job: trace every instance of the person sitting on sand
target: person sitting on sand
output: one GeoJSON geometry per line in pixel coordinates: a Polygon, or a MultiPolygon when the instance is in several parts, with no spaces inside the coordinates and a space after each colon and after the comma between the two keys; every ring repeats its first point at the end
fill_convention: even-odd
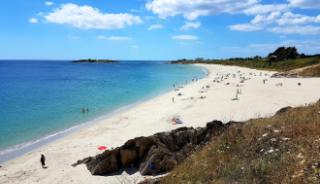
{"type": "Polygon", "coordinates": [[[45,158],[44,154],[41,154],[40,163],[41,161],[42,168],[47,168],[45,164],[45,162],[46,158],[45,158]]]}
{"type": "Polygon", "coordinates": [[[183,124],[183,123],[180,119],[179,117],[174,117],[172,118],[173,124],[183,124]]]}

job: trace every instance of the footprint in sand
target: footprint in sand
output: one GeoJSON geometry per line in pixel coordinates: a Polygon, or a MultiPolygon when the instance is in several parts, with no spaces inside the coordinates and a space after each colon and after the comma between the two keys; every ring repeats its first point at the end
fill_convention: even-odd
{"type": "Polygon", "coordinates": [[[15,173],[11,176],[7,176],[7,178],[11,179],[22,178],[23,176],[27,176],[27,172],[25,171],[19,171],[15,173]]]}
{"type": "Polygon", "coordinates": [[[9,183],[9,180],[6,175],[2,175],[4,176],[0,176],[0,183],[3,184],[1,183],[5,184],[3,183],[9,183]]]}

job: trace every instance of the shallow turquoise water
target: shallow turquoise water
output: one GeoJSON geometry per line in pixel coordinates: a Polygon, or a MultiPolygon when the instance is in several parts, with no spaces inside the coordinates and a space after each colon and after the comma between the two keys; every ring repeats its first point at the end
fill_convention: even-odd
{"type": "Polygon", "coordinates": [[[125,61],[115,64],[73,64],[68,61],[0,61],[0,150],[4,150],[18,144],[36,140],[40,138],[71,127],[113,111],[121,107],[147,99],[172,89],[173,84],[184,84],[189,81],[194,77],[204,77],[204,71],[198,67],[186,65],[173,65],[158,61],[125,61]],[[89,113],[83,114],[80,109],[83,108],[89,108],[89,113]]]}

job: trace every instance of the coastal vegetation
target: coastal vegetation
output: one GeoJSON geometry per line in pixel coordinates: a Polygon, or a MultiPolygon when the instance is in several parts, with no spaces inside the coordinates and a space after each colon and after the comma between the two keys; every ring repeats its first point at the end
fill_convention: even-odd
{"type": "Polygon", "coordinates": [[[156,175],[171,172],[166,176],[141,182],[141,184],[186,184],[209,183],[213,184],[228,183],[294,183],[320,183],[320,100],[316,103],[294,108],[286,107],[279,109],[273,117],[252,119],[244,122],[231,122],[224,124],[219,121],[212,121],[203,128],[190,128],[184,127],[168,132],[158,133],[148,137],[138,137],[128,141],[120,147],[106,151],[96,156],[85,158],[72,165],[85,164],[90,172],[94,175],[107,175],[127,168],[136,167],[142,175],[156,175]]]}
{"type": "Polygon", "coordinates": [[[183,163],[178,166],[167,176],[161,179],[160,183],[166,184],[205,183],[219,184],[226,183],[320,183],[320,157],[319,153],[320,145],[320,102],[307,106],[295,108],[282,108],[274,117],[255,119],[240,123],[234,123],[221,134],[213,138],[202,150],[197,152],[186,159],[183,163]]]}
{"type": "Polygon", "coordinates": [[[119,61],[107,59],[92,59],[88,58],[90,59],[86,59],[76,60],[72,61],[72,63],[116,63],[119,61]]]}
{"type": "Polygon", "coordinates": [[[320,76],[320,64],[316,64],[318,65],[314,65],[306,68],[300,72],[299,71],[299,75],[303,76],[318,77],[320,76]]]}
{"type": "MultiPolygon", "coordinates": [[[[280,47],[271,53],[269,53],[267,57],[256,56],[252,57],[241,58],[215,59],[206,59],[202,58],[190,59],[182,59],[170,62],[176,64],[194,64],[198,63],[211,64],[218,64],[236,66],[246,67],[255,69],[270,70],[284,72],[292,70],[303,67],[320,64],[320,55],[307,55],[298,53],[298,50],[294,47],[280,47]]],[[[320,69],[319,71],[320,66],[316,67],[313,67],[304,72],[298,73],[303,76],[307,76],[320,77],[320,69]]]]}

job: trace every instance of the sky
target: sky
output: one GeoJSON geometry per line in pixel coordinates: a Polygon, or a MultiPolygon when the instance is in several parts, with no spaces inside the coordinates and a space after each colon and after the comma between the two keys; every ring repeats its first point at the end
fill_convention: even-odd
{"type": "Polygon", "coordinates": [[[167,60],[185,58],[216,58],[243,57],[259,55],[264,56],[280,46],[296,46],[300,52],[307,54],[320,53],[320,0],[55,0],[51,1],[35,0],[30,1],[22,0],[2,0],[0,8],[0,59],[71,59],[94,58],[133,60],[167,60]]]}

